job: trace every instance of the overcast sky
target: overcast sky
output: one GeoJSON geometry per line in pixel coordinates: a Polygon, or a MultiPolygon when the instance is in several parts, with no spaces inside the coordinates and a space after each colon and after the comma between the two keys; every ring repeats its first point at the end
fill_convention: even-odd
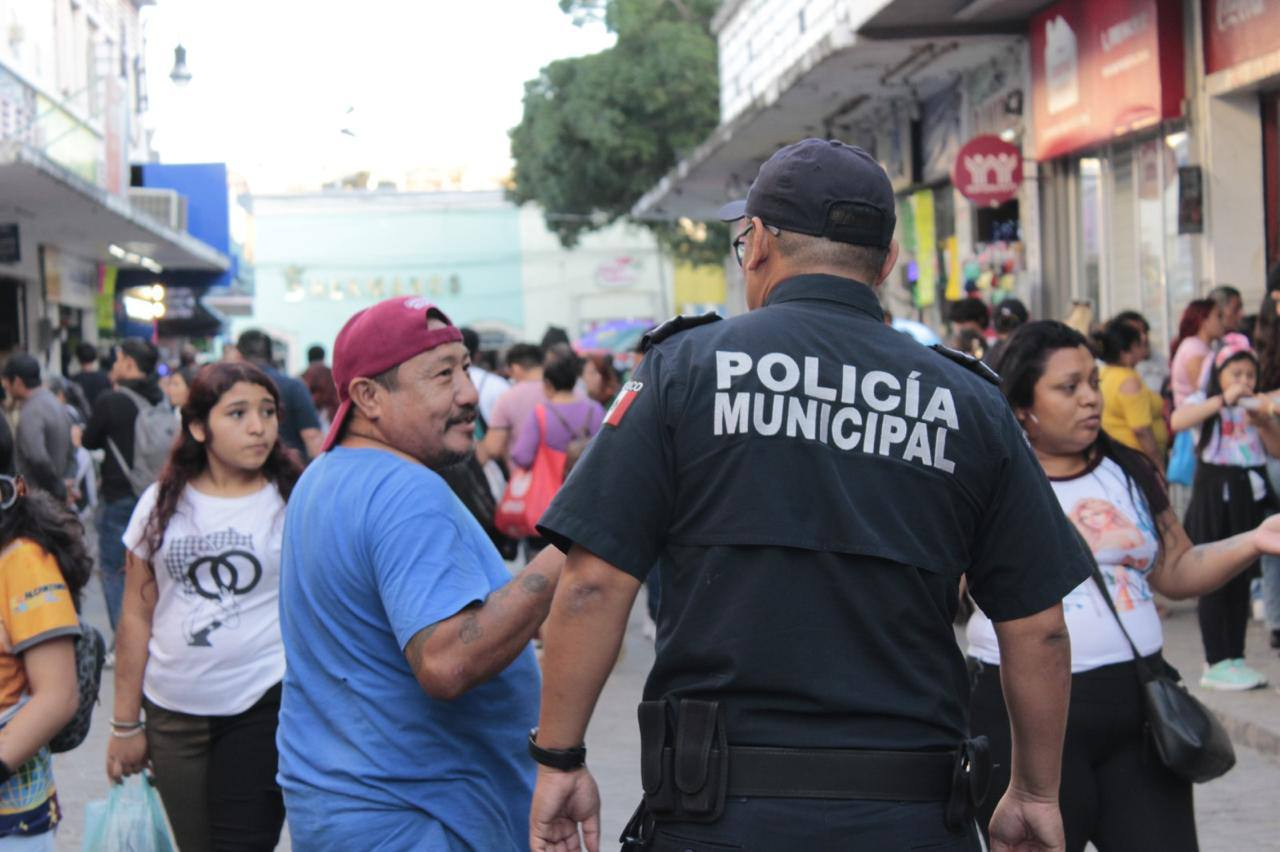
{"type": "Polygon", "coordinates": [[[523,83],[553,59],[596,52],[613,42],[600,24],[578,28],[553,0],[344,0],[163,0],[144,11],[150,98],[147,126],[155,128],[154,143],[164,162],[226,161],[257,193],[309,188],[363,168],[396,181],[409,170],[464,173],[466,188],[494,187],[510,168],[508,129],[520,121],[523,83]],[[193,81],[179,89],[169,81],[175,44],[186,46],[193,81]]]}

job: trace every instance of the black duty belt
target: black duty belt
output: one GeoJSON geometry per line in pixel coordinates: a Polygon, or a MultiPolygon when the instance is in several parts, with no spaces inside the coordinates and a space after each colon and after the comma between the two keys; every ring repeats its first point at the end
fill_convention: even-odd
{"type": "MultiPolygon", "coordinates": [[[[729,750],[727,796],[747,797],[843,799],[925,802],[946,801],[951,795],[956,752],[912,752],[824,749],[805,749],[731,746],[729,750]]],[[[672,749],[666,748],[663,756],[670,761],[672,749]]]]}

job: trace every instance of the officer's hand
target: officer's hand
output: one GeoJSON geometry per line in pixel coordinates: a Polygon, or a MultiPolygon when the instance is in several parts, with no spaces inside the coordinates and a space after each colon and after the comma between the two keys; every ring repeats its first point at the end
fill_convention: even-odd
{"type": "Polygon", "coordinates": [[[570,773],[539,766],[530,815],[530,848],[536,852],[577,852],[585,846],[586,852],[598,852],[600,828],[599,820],[600,802],[597,784],[585,766],[570,773]],[[579,837],[579,823],[581,823],[581,844],[579,837]]]}
{"type": "Polygon", "coordinates": [[[1000,801],[993,815],[989,828],[991,852],[1065,852],[1065,840],[1060,810],[1057,801],[1047,802],[1026,797],[1011,789],[1000,801]]]}

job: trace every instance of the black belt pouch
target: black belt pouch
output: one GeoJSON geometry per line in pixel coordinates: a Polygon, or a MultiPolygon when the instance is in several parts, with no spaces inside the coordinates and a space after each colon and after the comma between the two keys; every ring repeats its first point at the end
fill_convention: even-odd
{"type": "Polygon", "coordinates": [[[727,787],[729,751],[722,710],[718,701],[681,699],[672,714],[670,705],[664,701],[641,702],[638,713],[641,737],[641,775],[647,809],[657,818],[675,821],[715,822],[723,813],[727,787]]]}

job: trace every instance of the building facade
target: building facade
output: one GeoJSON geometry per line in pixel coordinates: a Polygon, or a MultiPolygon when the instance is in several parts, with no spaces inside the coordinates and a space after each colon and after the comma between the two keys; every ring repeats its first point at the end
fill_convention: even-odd
{"type": "Polygon", "coordinates": [[[1064,318],[1076,302],[1088,302],[1098,319],[1135,308],[1151,319],[1156,347],[1167,345],[1184,304],[1219,283],[1239,287],[1251,309],[1261,295],[1267,270],[1280,254],[1277,222],[1280,194],[1280,0],[1007,0],[946,4],[914,0],[727,0],[714,22],[720,49],[722,121],[714,133],[636,204],[636,214],[707,219],[724,200],[742,195],[760,163],[780,145],[807,136],[838,138],[861,145],[878,156],[899,191],[899,236],[904,258],[883,293],[889,307],[938,324],[946,302],[974,293],[994,302],[1010,293],[1026,300],[1035,316],[1064,318]]]}
{"type": "Polygon", "coordinates": [[[584,236],[575,249],[564,249],[533,206],[521,208],[505,200],[501,192],[416,192],[335,190],[313,193],[252,197],[254,278],[253,315],[233,318],[233,335],[251,326],[264,329],[285,348],[284,365],[293,373],[302,370],[307,348],[316,343],[329,349],[342,325],[355,311],[393,295],[419,295],[433,300],[457,324],[475,327],[488,347],[498,347],[519,340],[538,341],[549,327],[560,327],[574,340],[607,323],[625,320],[653,324],[668,315],[673,305],[674,268],[647,230],[620,224],[584,236]]]}
{"type": "Polygon", "coordinates": [[[158,194],[133,187],[131,163],[147,161],[151,154],[141,120],[147,105],[147,77],[144,59],[141,13],[149,0],[3,0],[0,4],[0,354],[19,348],[32,352],[51,366],[66,368],[70,343],[115,334],[116,278],[121,273],[187,270],[219,275],[230,267],[226,254],[187,233],[185,200],[176,192],[158,194]]]}

